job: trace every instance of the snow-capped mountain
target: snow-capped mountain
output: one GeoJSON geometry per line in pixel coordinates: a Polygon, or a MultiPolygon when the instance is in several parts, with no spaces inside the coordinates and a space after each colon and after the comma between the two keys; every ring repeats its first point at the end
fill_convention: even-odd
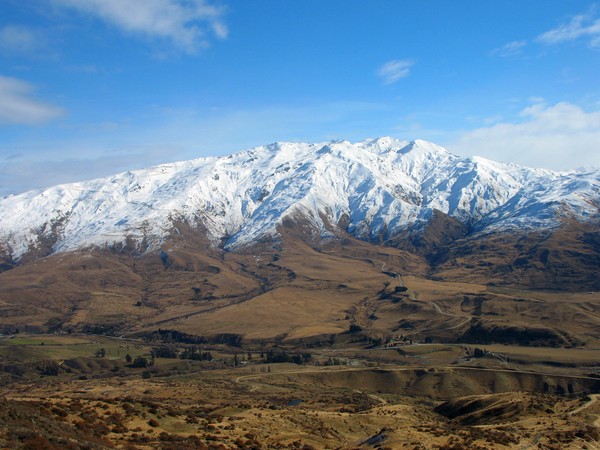
{"type": "Polygon", "coordinates": [[[276,143],[228,156],[197,159],[123,173],[111,177],[53,187],[42,191],[33,191],[0,200],[0,246],[15,260],[45,239],[51,239],[53,252],[67,251],[94,245],[102,246],[123,241],[128,237],[145,241],[154,249],[171,233],[177,232],[175,224],[182,220],[204,229],[216,246],[223,241],[226,248],[233,249],[251,244],[266,236],[277,237],[278,226],[287,218],[300,218],[311,224],[313,229],[326,236],[341,228],[359,238],[391,237],[398,233],[423,227],[437,210],[455,218],[477,233],[505,230],[529,230],[557,227],[565,217],[581,221],[598,220],[600,213],[600,171],[582,172],[557,172],[494,162],[480,157],[459,157],[436,145],[425,141],[403,141],[387,137],[356,143],[341,141],[314,144],[298,143],[276,143]]]}

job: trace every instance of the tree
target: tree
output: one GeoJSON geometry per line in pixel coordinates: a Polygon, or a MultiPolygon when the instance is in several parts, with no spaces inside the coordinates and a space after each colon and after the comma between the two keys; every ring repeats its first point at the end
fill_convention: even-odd
{"type": "Polygon", "coordinates": [[[155,358],[178,358],[178,352],[177,347],[173,344],[166,344],[159,347],[153,348],[151,351],[152,356],[155,358]]]}
{"type": "Polygon", "coordinates": [[[149,366],[149,362],[147,358],[140,356],[138,357],[137,357],[133,360],[132,367],[137,368],[145,368],[149,366]]]}
{"type": "Polygon", "coordinates": [[[126,357],[125,358],[127,363],[131,363],[132,362],[132,358],[130,354],[126,354],[126,357]]]}
{"type": "Polygon", "coordinates": [[[101,358],[105,357],[106,354],[106,350],[103,348],[101,348],[97,350],[95,355],[97,358],[101,358]]]}
{"type": "Polygon", "coordinates": [[[179,353],[179,357],[182,359],[196,360],[201,361],[212,361],[213,358],[211,352],[205,352],[193,345],[182,348],[184,350],[179,353]]]}

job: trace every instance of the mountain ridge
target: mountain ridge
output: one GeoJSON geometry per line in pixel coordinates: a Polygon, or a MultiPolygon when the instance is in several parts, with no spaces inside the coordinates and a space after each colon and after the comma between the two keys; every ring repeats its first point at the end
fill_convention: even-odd
{"type": "Polygon", "coordinates": [[[178,233],[176,224],[182,221],[204,230],[213,246],[235,250],[265,239],[278,239],[278,229],[286,219],[304,220],[323,239],[341,231],[364,240],[393,241],[395,236],[424,229],[437,211],[458,220],[472,234],[557,228],[565,218],[594,222],[600,215],[600,171],[560,172],[495,162],[481,157],[460,157],[435,144],[423,140],[406,141],[384,137],[355,143],[336,141],[321,143],[302,143],[280,142],[221,157],[210,157],[161,165],[102,178],[13,195],[0,200],[0,244],[10,259],[16,261],[35,249],[47,254],[96,246],[106,247],[132,239],[145,249],[157,249],[170,233],[178,233]]]}

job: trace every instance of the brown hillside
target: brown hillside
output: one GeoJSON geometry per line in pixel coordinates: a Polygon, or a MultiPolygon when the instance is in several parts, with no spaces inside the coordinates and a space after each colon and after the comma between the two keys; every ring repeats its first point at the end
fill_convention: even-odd
{"type": "MultiPolygon", "coordinates": [[[[304,238],[307,231],[299,221],[282,228],[282,242],[263,242],[239,252],[214,250],[199,231],[179,223],[176,234],[158,250],[141,252],[132,243],[109,250],[100,249],[50,255],[0,273],[0,324],[5,331],[18,329],[37,331],[76,331],[123,334],[147,333],[157,329],[172,329],[199,336],[236,334],[249,339],[287,340],[346,335],[351,327],[362,332],[351,339],[394,339],[399,336],[419,341],[493,343],[532,345],[577,346],[600,339],[600,296],[589,291],[598,267],[597,231],[572,224],[547,236],[496,236],[480,241],[476,250],[474,240],[461,240],[436,259],[395,247],[378,245],[344,236],[309,245],[304,238]],[[547,289],[571,290],[568,294],[547,289]]],[[[447,230],[441,218],[436,229],[447,230]]]]}

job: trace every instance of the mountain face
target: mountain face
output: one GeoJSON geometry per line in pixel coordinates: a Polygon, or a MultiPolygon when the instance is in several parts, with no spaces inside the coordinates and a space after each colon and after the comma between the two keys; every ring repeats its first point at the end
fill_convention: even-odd
{"type": "Polygon", "coordinates": [[[461,226],[462,234],[481,236],[502,231],[529,232],[557,228],[566,220],[597,222],[600,215],[600,172],[557,172],[494,162],[480,157],[459,157],[434,144],[420,140],[408,142],[386,137],[357,143],[339,141],[322,144],[277,143],[228,156],[198,159],[123,173],[107,178],[58,186],[42,191],[33,191],[0,199],[0,249],[7,260],[15,261],[32,252],[42,255],[91,247],[103,247],[132,240],[144,250],[158,249],[166,237],[178,233],[178,224],[183,223],[204,231],[213,246],[235,251],[265,239],[278,239],[278,228],[287,221],[301,221],[317,239],[344,233],[363,240],[390,243],[399,235],[424,233],[435,217],[443,216],[461,226]]]}
{"type": "Polygon", "coordinates": [[[432,338],[446,342],[479,342],[492,336],[505,343],[542,341],[547,345],[575,345],[586,336],[599,337],[597,292],[600,288],[600,172],[556,172],[493,162],[479,157],[458,157],[431,143],[384,138],[353,144],[345,141],[320,144],[277,143],[228,156],[168,164],[105,178],[21,194],[0,200],[0,334],[20,330],[136,334],[165,329],[218,339],[239,335],[247,339],[303,339],[344,334],[352,324],[379,337],[401,333],[417,340],[432,338]],[[574,331],[566,333],[562,323],[574,324],[574,331]]]}

